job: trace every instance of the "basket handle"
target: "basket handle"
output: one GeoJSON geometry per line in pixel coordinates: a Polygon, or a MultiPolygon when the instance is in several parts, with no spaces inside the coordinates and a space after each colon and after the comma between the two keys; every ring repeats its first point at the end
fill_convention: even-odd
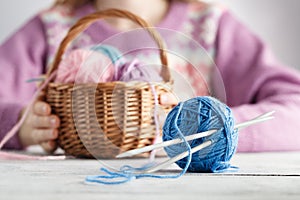
{"type": "Polygon", "coordinates": [[[163,41],[161,37],[158,32],[153,29],[147,22],[138,16],[134,14],[124,10],[114,9],[108,9],[108,10],[96,12],[80,19],[69,31],[65,38],[63,40],[60,45],[52,66],[49,69],[46,76],[49,77],[54,71],[58,69],[59,63],[61,62],[63,54],[64,54],[68,46],[80,33],[84,31],[93,23],[100,19],[112,17],[126,18],[136,23],[147,30],[153,39],[154,39],[158,46],[160,51],[160,58],[162,65],[161,74],[160,74],[164,81],[172,83],[170,71],[168,64],[166,53],[163,41]]]}

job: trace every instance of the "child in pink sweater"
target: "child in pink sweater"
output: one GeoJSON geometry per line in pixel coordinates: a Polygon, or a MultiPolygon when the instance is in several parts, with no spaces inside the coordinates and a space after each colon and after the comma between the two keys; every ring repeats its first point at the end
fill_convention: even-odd
{"type": "MultiPolygon", "coordinates": [[[[202,65],[196,67],[203,75],[208,87],[203,86],[190,64],[170,59],[171,66],[175,71],[179,71],[192,87],[194,95],[211,94],[227,103],[232,109],[237,122],[241,122],[268,111],[276,110],[276,118],[269,122],[260,124],[241,131],[239,138],[238,152],[280,151],[300,150],[300,124],[298,120],[300,116],[300,76],[298,72],[282,65],[275,59],[270,51],[262,41],[242,24],[227,10],[222,7],[195,1],[163,0],[148,0],[144,1],[126,0],[116,2],[111,0],[77,1],[61,1],[55,6],[38,14],[5,42],[0,48],[0,108],[0,140],[14,126],[22,114],[22,110],[27,104],[36,89],[34,84],[27,84],[26,80],[37,77],[46,72],[48,66],[52,61],[58,47],[70,27],[80,18],[95,11],[110,8],[126,9],[135,13],[158,28],[171,30],[182,33],[203,47],[216,65],[209,61],[202,65]],[[217,78],[217,74],[222,80],[222,85],[217,78]]],[[[8,149],[19,149],[36,144],[41,144],[46,151],[53,151],[56,147],[55,139],[57,138],[59,125],[59,118],[51,113],[50,105],[42,101],[37,101],[18,134],[4,146],[8,149]]],[[[105,40],[114,35],[137,27],[131,23],[116,19],[101,21],[84,33],[73,45],[71,49],[88,46],[105,40]]],[[[162,34],[169,48],[181,51],[183,55],[189,55],[198,56],[197,51],[188,42],[162,34]]],[[[142,46],[144,40],[137,38],[129,38],[119,46],[129,46],[136,43],[142,46]]],[[[152,55],[140,51],[137,56],[143,59],[153,59],[152,55]]],[[[175,91],[184,91],[179,82],[175,80],[175,91]]],[[[161,99],[162,103],[171,103],[172,99],[161,99]]]]}

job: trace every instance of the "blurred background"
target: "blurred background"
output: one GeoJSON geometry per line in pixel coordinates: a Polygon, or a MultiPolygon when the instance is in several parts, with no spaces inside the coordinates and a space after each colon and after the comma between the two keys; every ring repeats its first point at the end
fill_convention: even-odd
{"type": "MultiPolygon", "coordinates": [[[[298,55],[300,51],[300,11],[300,0],[220,0],[205,0],[211,2],[216,2],[221,3],[230,8],[235,15],[251,29],[265,40],[273,50],[280,61],[292,67],[300,69],[300,60],[298,55]]],[[[53,0],[15,0],[11,1],[0,1],[0,22],[1,26],[0,33],[0,43],[2,43],[6,38],[31,17],[40,10],[49,6],[55,1],[53,0]]]]}

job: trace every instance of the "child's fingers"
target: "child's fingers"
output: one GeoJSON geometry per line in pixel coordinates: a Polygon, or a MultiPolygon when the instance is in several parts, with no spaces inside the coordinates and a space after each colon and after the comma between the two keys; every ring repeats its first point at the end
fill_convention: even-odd
{"type": "Polygon", "coordinates": [[[56,115],[46,116],[42,116],[34,115],[32,118],[32,123],[33,127],[38,128],[58,128],[60,124],[60,120],[59,119],[56,115]]]}
{"type": "Polygon", "coordinates": [[[53,140],[52,140],[45,142],[41,143],[41,145],[45,152],[50,154],[54,152],[57,148],[57,143],[53,140]]]}
{"type": "Polygon", "coordinates": [[[160,97],[160,104],[165,105],[176,105],[178,104],[178,100],[174,94],[172,93],[164,93],[166,94],[162,94],[160,97]]]}
{"type": "Polygon", "coordinates": [[[56,129],[35,129],[32,131],[32,135],[31,135],[33,139],[35,145],[36,144],[40,144],[46,142],[50,140],[53,140],[57,139],[58,135],[58,130],[56,129]]]}
{"type": "Polygon", "coordinates": [[[46,103],[41,101],[37,101],[34,105],[33,110],[36,115],[46,116],[51,114],[51,109],[50,105],[46,103]]]}

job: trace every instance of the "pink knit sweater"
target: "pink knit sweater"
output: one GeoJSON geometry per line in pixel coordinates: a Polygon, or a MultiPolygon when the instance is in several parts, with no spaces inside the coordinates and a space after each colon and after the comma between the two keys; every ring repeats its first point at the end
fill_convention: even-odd
{"type": "MultiPolygon", "coordinates": [[[[238,150],[240,152],[283,151],[292,150],[300,150],[300,122],[300,76],[298,72],[279,63],[274,57],[266,45],[254,34],[236,19],[228,10],[215,6],[208,6],[201,3],[188,4],[174,1],[171,5],[168,13],[161,23],[157,25],[168,46],[172,50],[169,56],[175,82],[175,90],[182,100],[194,96],[208,93],[222,100],[232,108],[237,122],[247,120],[269,110],[276,110],[276,118],[272,121],[253,126],[240,132],[238,150]],[[203,57],[203,50],[193,44],[200,44],[208,53],[203,57]]],[[[36,88],[31,84],[26,83],[27,80],[38,76],[46,71],[47,64],[51,62],[60,42],[72,24],[81,17],[94,11],[90,4],[72,13],[68,13],[62,8],[51,9],[38,14],[8,39],[0,48],[0,140],[17,121],[21,108],[26,105],[36,88]]],[[[102,21],[93,26],[74,42],[71,49],[101,42],[106,40],[115,45],[124,53],[147,45],[151,47],[156,44],[148,38],[144,38],[140,33],[124,34],[123,38],[118,36],[120,32],[102,21]]],[[[134,52],[133,55],[143,60],[157,60],[157,52],[148,50],[134,52]]],[[[17,135],[6,144],[6,148],[21,149],[17,135]]]]}

